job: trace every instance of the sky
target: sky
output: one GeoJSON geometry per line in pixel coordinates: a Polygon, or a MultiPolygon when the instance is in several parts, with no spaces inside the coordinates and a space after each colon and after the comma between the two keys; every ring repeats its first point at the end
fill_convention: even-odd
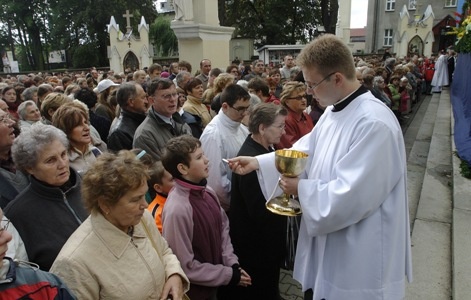
{"type": "MultiPolygon", "coordinates": [[[[366,26],[367,18],[368,0],[350,0],[352,1],[351,8],[351,14],[350,27],[353,28],[362,28],[366,26]]],[[[340,6],[341,5],[341,1],[339,1],[340,6]]]]}

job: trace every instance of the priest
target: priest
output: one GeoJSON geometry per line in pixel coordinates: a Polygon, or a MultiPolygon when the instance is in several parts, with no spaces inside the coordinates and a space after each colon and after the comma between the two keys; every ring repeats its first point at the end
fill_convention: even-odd
{"type": "Polygon", "coordinates": [[[296,59],[302,70],[308,90],[326,110],[312,131],[294,144],[292,149],[306,152],[309,156],[305,172],[298,179],[280,176],[275,167],[273,153],[252,157],[237,157],[229,160],[231,169],[238,174],[245,174],[256,169],[262,191],[267,199],[275,190],[298,196],[303,212],[294,269],[294,278],[301,283],[306,299],[403,299],[405,295],[405,282],[412,279],[411,251],[407,191],[407,173],[405,147],[400,125],[391,110],[373,95],[356,80],[353,58],[349,48],[339,39],[332,35],[323,35],[305,47],[296,59]]]}

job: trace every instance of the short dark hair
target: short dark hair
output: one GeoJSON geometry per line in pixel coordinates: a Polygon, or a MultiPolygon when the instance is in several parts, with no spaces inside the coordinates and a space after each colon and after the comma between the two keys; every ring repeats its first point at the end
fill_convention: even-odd
{"type": "Polygon", "coordinates": [[[188,61],[182,60],[178,62],[178,66],[181,67],[182,67],[186,68],[189,73],[193,72],[192,71],[192,66],[188,61]]]}
{"type": "Polygon", "coordinates": [[[211,76],[218,77],[222,72],[222,70],[218,68],[214,68],[210,70],[209,76],[211,76]]]}
{"type": "Polygon", "coordinates": [[[261,91],[263,96],[269,96],[269,87],[268,83],[264,80],[260,78],[254,78],[249,81],[248,86],[249,89],[252,89],[258,92],[259,91],[261,91]]]}
{"type": "Polygon", "coordinates": [[[185,92],[187,93],[192,91],[192,89],[199,85],[202,85],[202,81],[200,79],[196,78],[191,78],[186,84],[184,88],[185,88],[185,92]]]}
{"type": "Polygon", "coordinates": [[[239,99],[248,100],[250,99],[250,95],[249,94],[244,88],[239,85],[235,84],[231,84],[226,87],[221,94],[220,99],[221,104],[226,102],[229,106],[233,106],[239,99]]]}
{"type": "Polygon", "coordinates": [[[201,147],[201,142],[196,138],[190,135],[182,135],[169,140],[163,152],[161,159],[164,167],[173,177],[180,178],[182,177],[180,173],[177,168],[178,164],[182,163],[187,166],[189,166],[191,159],[189,154],[195,152],[197,148],[201,147]]]}
{"type": "Polygon", "coordinates": [[[82,88],[77,92],[75,94],[75,99],[79,100],[87,105],[88,108],[91,109],[96,105],[97,101],[97,96],[95,92],[94,92],[89,88],[82,88]]]}
{"type": "Polygon", "coordinates": [[[157,70],[162,71],[162,66],[159,64],[155,63],[151,65],[148,69],[148,73],[151,74],[152,74],[154,70],[157,70]]]}
{"type": "Polygon", "coordinates": [[[167,78],[155,78],[155,79],[151,81],[149,85],[147,87],[147,93],[149,96],[153,96],[157,90],[162,90],[170,88],[173,84],[174,85],[173,81],[167,78]]]}
{"type": "Polygon", "coordinates": [[[133,99],[137,95],[137,91],[136,87],[137,83],[133,82],[128,82],[120,85],[116,95],[116,100],[118,104],[119,104],[121,108],[126,108],[128,105],[128,101],[129,99],[133,99]]]}

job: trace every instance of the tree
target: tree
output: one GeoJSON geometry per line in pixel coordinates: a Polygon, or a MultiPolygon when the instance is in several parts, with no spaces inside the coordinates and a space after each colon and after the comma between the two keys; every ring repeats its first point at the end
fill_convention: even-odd
{"type": "Polygon", "coordinates": [[[0,4],[0,31],[8,32],[8,26],[11,27],[8,47],[13,51],[16,45],[22,45],[32,69],[37,70],[42,70],[46,68],[45,58],[50,50],[60,50],[64,49],[68,52],[68,56],[72,57],[76,49],[82,45],[95,45],[95,54],[98,58],[98,65],[108,65],[107,51],[108,39],[106,28],[111,16],[115,16],[116,21],[121,24],[127,24],[122,16],[127,8],[133,13],[132,26],[136,29],[142,15],[149,23],[154,20],[157,14],[152,0],[129,1],[125,0],[32,0],[25,1],[11,0],[2,0],[0,4]]]}
{"type": "Polygon", "coordinates": [[[172,56],[178,52],[178,40],[176,36],[170,26],[170,20],[163,15],[159,15],[155,21],[151,24],[150,29],[150,39],[154,41],[160,55],[163,56],[172,56]]]}
{"type": "MultiPolygon", "coordinates": [[[[287,44],[306,43],[311,38],[310,33],[314,32],[320,24],[325,27],[327,32],[335,33],[335,25],[337,21],[338,7],[338,0],[323,0],[319,1],[315,0],[235,0],[231,1],[225,1],[223,10],[219,7],[219,19],[221,24],[225,26],[232,26],[236,28],[234,35],[237,37],[254,38],[256,46],[268,44],[287,44]]],[[[218,0],[219,5],[224,1],[218,0]]]]}

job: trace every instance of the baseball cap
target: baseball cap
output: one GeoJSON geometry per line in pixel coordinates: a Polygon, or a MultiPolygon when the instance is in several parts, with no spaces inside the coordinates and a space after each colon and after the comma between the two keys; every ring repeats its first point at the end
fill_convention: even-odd
{"type": "Polygon", "coordinates": [[[93,91],[97,93],[101,93],[107,89],[111,87],[115,87],[120,85],[115,83],[112,80],[108,79],[103,79],[103,80],[99,82],[97,86],[93,91]]]}

